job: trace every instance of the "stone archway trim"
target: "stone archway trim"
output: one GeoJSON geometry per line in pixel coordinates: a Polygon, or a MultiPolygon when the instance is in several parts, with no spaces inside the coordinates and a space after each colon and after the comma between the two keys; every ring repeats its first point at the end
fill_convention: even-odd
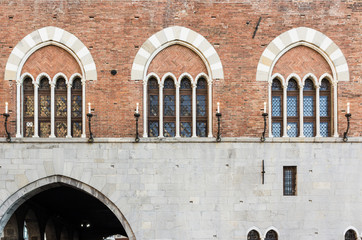
{"type": "Polygon", "coordinates": [[[322,51],[330,59],[328,59],[333,65],[336,76],[336,81],[349,81],[349,71],[347,62],[341,50],[332,40],[322,33],[313,29],[304,27],[298,27],[300,28],[295,28],[283,33],[274,39],[267,47],[260,58],[257,69],[256,78],[257,81],[268,81],[272,73],[273,67],[277,61],[285,52],[291,45],[298,43],[308,43],[314,46],[322,51]]]}
{"type": "Polygon", "coordinates": [[[135,57],[132,67],[131,74],[131,80],[144,80],[148,65],[154,56],[157,50],[168,44],[172,42],[179,41],[187,43],[194,48],[198,50],[197,54],[202,55],[202,59],[205,59],[210,70],[212,79],[224,79],[223,67],[219,57],[215,49],[203,36],[196,32],[190,29],[184,27],[176,26],[172,26],[164,29],[156,33],[146,40],[139,50],[135,57]]]}
{"type": "Polygon", "coordinates": [[[74,35],[62,29],[53,26],[49,26],[36,30],[25,37],[15,46],[8,59],[6,66],[4,80],[18,80],[16,76],[20,76],[20,72],[25,61],[33,49],[40,45],[56,43],[58,47],[59,46],[63,46],[73,52],[73,54],[77,57],[85,76],[85,80],[97,80],[97,75],[96,66],[90,53],[87,47],[74,35]]]}

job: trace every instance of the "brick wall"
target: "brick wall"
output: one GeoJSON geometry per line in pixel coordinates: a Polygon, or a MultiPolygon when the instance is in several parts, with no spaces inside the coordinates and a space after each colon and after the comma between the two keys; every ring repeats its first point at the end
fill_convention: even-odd
{"type": "MultiPolygon", "coordinates": [[[[93,130],[96,137],[130,137],[134,135],[134,121],[133,112],[137,102],[142,103],[142,83],[129,80],[133,60],[139,48],[150,36],[166,27],[177,25],[189,28],[204,36],[215,48],[223,65],[225,79],[213,82],[213,105],[220,101],[222,113],[222,128],[223,136],[260,136],[263,126],[261,115],[264,101],[267,101],[267,82],[255,82],[256,69],[260,56],[267,45],[276,37],[286,31],[300,26],[309,27],[321,32],[330,38],[339,46],[347,60],[350,73],[350,81],[338,83],[338,108],[339,134],[342,135],[346,128],[345,111],[347,102],[351,103],[352,116],[350,136],[362,136],[362,127],[361,95],[362,89],[360,73],[361,69],[361,47],[360,28],[362,5],[357,1],[265,1],[245,3],[234,1],[223,2],[214,0],[204,1],[67,1],[2,1],[0,5],[1,36],[0,45],[0,76],[4,76],[5,65],[13,47],[28,34],[37,29],[47,26],[57,26],[77,36],[89,49],[97,66],[98,80],[86,84],[86,101],[91,102],[95,109],[94,126],[93,130]],[[252,38],[259,17],[262,17],[256,36],[252,38]],[[113,68],[119,72],[114,76],[109,73],[113,68]]],[[[2,80],[0,84],[0,112],[4,111],[4,102],[8,100],[11,113],[11,132],[15,136],[16,90],[16,83],[2,80]]],[[[0,127],[0,136],[4,136],[4,129],[0,127]]],[[[0,118],[0,125],[4,123],[0,118]]]]}

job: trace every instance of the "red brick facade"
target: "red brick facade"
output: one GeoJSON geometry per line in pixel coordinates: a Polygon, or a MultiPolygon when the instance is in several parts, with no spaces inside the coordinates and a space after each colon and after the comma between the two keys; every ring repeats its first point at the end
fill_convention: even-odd
{"type": "MultiPolygon", "coordinates": [[[[345,110],[347,102],[351,103],[352,114],[350,136],[362,136],[361,85],[361,15],[362,7],[360,1],[266,1],[245,3],[234,1],[223,2],[217,1],[37,1],[3,1],[0,5],[1,38],[0,75],[3,80],[6,63],[13,48],[27,35],[37,29],[48,26],[55,26],[71,33],[80,39],[88,48],[96,64],[98,80],[86,83],[86,102],[91,102],[95,112],[93,128],[95,137],[134,137],[134,122],[133,111],[138,101],[142,107],[143,97],[142,82],[129,80],[133,61],[140,46],[153,34],[169,26],[183,26],[191,29],[203,36],[213,45],[222,62],[225,79],[213,81],[213,110],[219,101],[222,113],[222,132],[224,137],[259,137],[262,131],[263,123],[261,115],[264,102],[268,100],[268,83],[255,81],[259,58],[266,47],[273,39],[292,28],[307,27],[317,30],[329,37],[342,51],[347,60],[351,81],[338,83],[338,132],[341,137],[346,128],[345,110]],[[254,39],[252,38],[255,28],[260,17],[261,21],[254,39]],[[119,72],[114,76],[109,72],[114,68],[119,72]]],[[[285,54],[278,62],[273,72],[288,73],[295,72],[301,76],[312,71],[318,78],[320,73],[330,71],[324,59],[317,53],[307,47],[298,47],[285,54]]],[[[158,54],[150,66],[149,71],[170,72],[180,73],[188,70],[182,62],[187,62],[192,69],[192,77],[197,72],[205,71],[205,67],[195,54],[195,61],[189,61],[188,57],[194,53],[184,47],[173,46],[158,54]],[[171,54],[184,52],[180,56],[182,61],[167,69],[170,64],[162,61],[167,52],[171,54]]],[[[23,71],[45,72],[58,73],[54,66],[66,65],[67,71],[78,71],[79,65],[56,47],[46,47],[33,54],[25,65],[23,71]],[[47,62],[54,58],[48,56],[57,56],[51,64],[44,63],[39,67],[41,61],[47,62]],[[45,51],[48,58],[41,57],[45,51]]],[[[1,80],[0,85],[0,112],[4,110],[5,101],[9,102],[11,127],[10,131],[15,137],[16,115],[16,81],[1,80]]],[[[0,126],[0,137],[5,135],[4,129],[0,126]]],[[[214,116],[214,135],[216,135],[216,120],[214,116]]]]}

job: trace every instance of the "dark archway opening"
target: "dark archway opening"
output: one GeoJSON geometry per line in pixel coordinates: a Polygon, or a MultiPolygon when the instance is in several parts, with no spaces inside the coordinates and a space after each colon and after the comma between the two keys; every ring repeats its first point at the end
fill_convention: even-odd
{"type": "Polygon", "coordinates": [[[45,190],[28,199],[17,209],[4,229],[4,240],[26,239],[29,240],[101,240],[111,236],[118,236],[114,239],[127,239],[127,234],[121,223],[112,211],[98,199],[83,191],[67,186],[59,186],[45,190]],[[26,225],[26,231],[23,230],[26,225]]]}

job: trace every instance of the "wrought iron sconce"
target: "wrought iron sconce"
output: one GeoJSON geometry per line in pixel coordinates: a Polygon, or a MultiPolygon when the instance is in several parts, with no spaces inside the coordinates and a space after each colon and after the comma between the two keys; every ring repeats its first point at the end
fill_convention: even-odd
{"type": "Polygon", "coordinates": [[[136,119],[136,133],[135,142],[138,143],[140,141],[138,129],[138,120],[140,116],[140,114],[137,110],[134,114],[134,116],[136,119]]]}
{"type": "Polygon", "coordinates": [[[264,119],[264,130],[260,139],[262,141],[260,142],[265,142],[265,138],[266,128],[266,120],[268,115],[269,114],[264,112],[262,115],[264,119]]]}
{"type": "Polygon", "coordinates": [[[94,141],[93,135],[91,129],[91,119],[93,116],[93,114],[92,113],[88,113],[87,116],[88,117],[89,129],[90,137],[89,135],[88,143],[93,143],[94,141]]]}
{"type": "Polygon", "coordinates": [[[10,116],[10,114],[6,113],[1,114],[5,117],[5,120],[4,125],[7,136],[6,139],[7,142],[11,142],[11,137],[9,131],[8,133],[7,124],[8,119],[10,116]]]}
{"type": "Polygon", "coordinates": [[[221,141],[221,137],[220,126],[220,119],[222,115],[219,111],[216,113],[216,116],[218,120],[218,129],[216,141],[219,142],[221,141]]]}
{"type": "Polygon", "coordinates": [[[343,141],[346,142],[348,141],[348,135],[347,137],[350,125],[350,121],[351,115],[352,114],[348,113],[346,114],[345,115],[346,119],[347,117],[347,129],[344,133],[343,137],[343,141]]]}

